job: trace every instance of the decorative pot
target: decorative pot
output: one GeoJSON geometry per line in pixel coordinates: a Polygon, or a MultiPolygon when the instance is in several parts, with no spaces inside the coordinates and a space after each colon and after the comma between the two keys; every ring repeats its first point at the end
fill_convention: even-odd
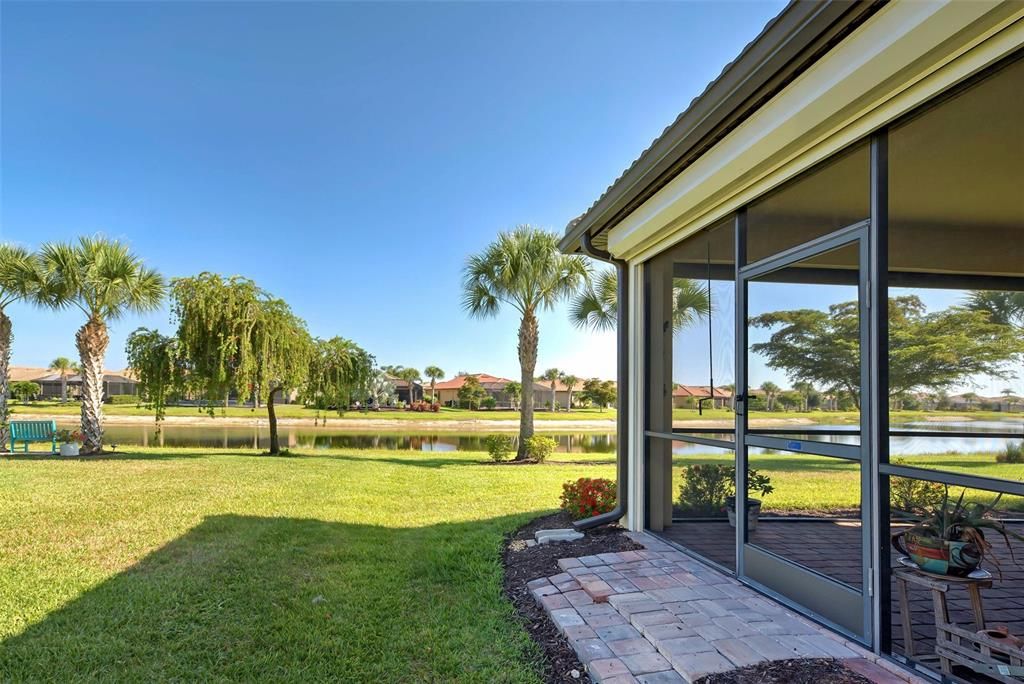
{"type": "MultiPolygon", "coordinates": [[[[747,525],[747,529],[751,531],[756,530],[761,508],[761,501],[756,499],[748,499],[746,503],[747,525]]],[[[726,506],[727,514],[730,526],[736,527],[736,505],[735,496],[729,496],[726,500],[726,506]]]]}
{"type": "Polygon", "coordinates": [[[65,444],[62,444],[60,448],[60,456],[68,456],[72,457],[80,455],[80,445],[76,443],[69,443],[65,444]]]}
{"type": "Polygon", "coordinates": [[[977,568],[982,560],[982,556],[975,543],[963,541],[950,541],[927,535],[922,535],[908,530],[892,536],[892,544],[895,549],[908,556],[922,570],[936,574],[964,577],[977,568]]]}

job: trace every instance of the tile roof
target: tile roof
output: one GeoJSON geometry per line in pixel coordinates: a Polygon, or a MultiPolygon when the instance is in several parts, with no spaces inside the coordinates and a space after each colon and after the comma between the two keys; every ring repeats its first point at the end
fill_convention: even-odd
{"type": "MultiPolygon", "coordinates": [[[[11,366],[9,370],[9,381],[60,382],[60,374],[47,368],[11,366]]],[[[104,381],[135,380],[135,374],[129,369],[117,371],[108,369],[104,371],[104,381]]],[[[68,382],[82,382],[79,374],[74,373],[67,376],[68,382]]]]}
{"type": "MultiPolygon", "coordinates": [[[[673,388],[672,397],[686,397],[707,398],[709,395],[708,386],[700,386],[678,385],[673,388]]],[[[717,398],[731,398],[732,394],[726,390],[716,387],[714,390],[714,396],[717,398]]]]}
{"type": "Polygon", "coordinates": [[[495,376],[484,373],[470,373],[465,375],[459,375],[452,379],[439,382],[435,385],[435,389],[439,390],[444,389],[460,389],[464,384],[466,380],[469,376],[475,376],[483,386],[494,385],[503,385],[513,381],[508,379],[495,376]]]}

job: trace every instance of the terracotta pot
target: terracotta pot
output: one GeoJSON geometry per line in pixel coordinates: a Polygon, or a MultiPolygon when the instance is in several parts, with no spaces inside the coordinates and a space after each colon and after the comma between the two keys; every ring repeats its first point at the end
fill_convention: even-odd
{"type": "Polygon", "coordinates": [[[909,530],[892,536],[892,546],[910,558],[918,567],[927,572],[956,576],[965,576],[978,567],[983,558],[976,545],[970,542],[945,540],[930,536],[922,535],[909,530]]]}

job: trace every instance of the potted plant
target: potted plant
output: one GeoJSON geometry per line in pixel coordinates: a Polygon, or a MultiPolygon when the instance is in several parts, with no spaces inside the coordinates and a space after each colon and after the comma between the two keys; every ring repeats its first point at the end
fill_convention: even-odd
{"type": "Polygon", "coordinates": [[[929,573],[963,577],[976,570],[987,557],[1002,575],[997,558],[990,554],[993,545],[985,538],[985,530],[994,532],[1003,538],[1011,557],[1015,561],[1010,538],[1024,541],[1024,537],[1008,529],[1002,521],[992,515],[1001,496],[997,495],[990,505],[974,502],[964,503],[965,489],[955,503],[950,501],[947,487],[941,502],[918,515],[903,516],[914,522],[912,526],[891,536],[893,548],[909,557],[917,567],[929,573]]]}
{"type": "Polygon", "coordinates": [[[79,456],[81,445],[84,441],[84,436],[80,431],[64,430],[58,431],[58,439],[61,443],[60,452],[60,456],[79,456]]]}
{"type": "MultiPolygon", "coordinates": [[[[746,502],[747,530],[756,530],[762,503],[760,499],[752,498],[750,494],[758,494],[763,497],[773,492],[775,488],[770,484],[771,480],[769,476],[762,474],[755,470],[749,469],[747,474],[748,496],[746,502]]],[[[726,497],[726,509],[730,525],[735,528],[736,522],[736,498],[734,494],[726,497]]]]}
{"type": "MultiPolygon", "coordinates": [[[[684,468],[683,479],[679,494],[679,511],[689,515],[707,517],[720,516],[725,511],[731,525],[735,528],[735,465],[713,464],[693,464],[684,468]]],[[[755,470],[748,470],[748,493],[757,493],[764,496],[775,490],[770,483],[770,477],[755,470]]],[[[748,529],[756,529],[758,517],[761,509],[761,500],[748,498],[746,505],[748,525],[748,529]]]]}

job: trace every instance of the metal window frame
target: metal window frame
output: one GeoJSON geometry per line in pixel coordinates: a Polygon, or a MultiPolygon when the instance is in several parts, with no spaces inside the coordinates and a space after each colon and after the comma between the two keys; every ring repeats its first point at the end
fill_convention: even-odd
{"type": "MultiPolygon", "coordinates": [[[[867,637],[876,654],[891,654],[891,558],[889,537],[891,518],[889,480],[895,476],[1024,497],[1024,482],[890,463],[890,437],[899,436],[1018,438],[1023,435],[1011,432],[963,433],[940,431],[890,430],[888,399],[888,289],[913,283],[925,287],[927,274],[890,272],[888,246],[889,222],[889,132],[899,125],[921,115],[965,91],[1024,56],[1024,49],[1020,49],[868,136],[870,147],[870,216],[865,221],[748,265],[746,261],[747,225],[746,206],[734,213],[736,306],[735,313],[735,373],[737,389],[734,433],[736,442],[699,437],[700,429],[668,433],[644,431],[645,439],[671,439],[735,451],[737,505],[746,505],[747,437],[774,439],[771,435],[749,430],[746,389],[747,295],[739,276],[771,272],[800,251],[815,245],[831,244],[841,232],[863,228],[866,232],[860,270],[867,269],[867,277],[859,279],[867,321],[861,329],[863,372],[867,377],[862,384],[861,439],[862,459],[862,512],[869,511],[868,524],[863,525],[870,553],[864,560],[865,584],[870,594],[864,602],[869,614],[870,630],[867,637]]],[[[821,622],[821,617],[779,594],[747,580],[743,550],[746,538],[746,518],[737,515],[736,538],[736,576],[764,593],[821,622]]],[[[952,283],[986,289],[1019,289],[1020,279],[963,277],[952,283]]],[[[672,545],[712,566],[720,566],[669,540],[672,545]]],[[[644,306],[645,330],[650,311],[644,306]]]]}
{"type": "MultiPolygon", "coordinates": [[[[870,229],[872,220],[868,218],[747,265],[737,265],[736,385],[743,388],[743,417],[737,416],[737,510],[746,510],[746,475],[749,465],[749,446],[841,459],[860,464],[861,580],[859,589],[841,583],[748,541],[745,516],[737,515],[737,529],[744,528],[737,536],[737,576],[747,582],[752,582],[764,590],[766,585],[748,573],[746,556],[758,557],[758,567],[768,563],[778,563],[777,572],[788,577],[791,585],[798,585],[794,578],[802,576],[821,591],[847,595],[852,591],[860,595],[860,627],[855,633],[845,626],[820,614],[815,614],[816,619],[830,624],[865,644],[873,644],[876,631],[874,615],[874,544],[875,532],[870,442],[863,439],[856,446],[813,440],[789,439],[751,432],[747,417],[748,381],[747,372],[748,338],[748,282],[828,252],[853,245],[858,251],[857,278],[860,360],[860,435],[869,434],[870,417],[864,401],[873,394],[872,372],[869,368],[871,340],[871,313],[879,307],[871,302],[870,269],[871,258],[870,229]]],[[[815,595],[816,603],[828,605],[815,595]]]]}

